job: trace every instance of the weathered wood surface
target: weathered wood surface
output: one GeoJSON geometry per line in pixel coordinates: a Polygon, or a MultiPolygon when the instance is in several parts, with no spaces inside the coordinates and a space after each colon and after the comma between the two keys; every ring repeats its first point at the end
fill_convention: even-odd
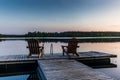
{"type": "MultiPolygon", "coordinates": [[[[29,60],[39,60],[54,59],[69,59],[67,55],[63,56],[62,53],[57,53],[52,55],[48,54],[43,55],[43,57],[38,58],[37,56],[29,57],[30,58],[26,57],[29,55],[12,55],[4,56],[0,56],[0,62],[5,61],[14,61],[29,60]]],[[[98,59],[111,58],[118,57],[116,55],[99,52],[92,51],[88,52],[79,52],[79,56],[73,55],[72,54],[70,59],[81,60],[85,60],[88,59],[86,60],[93,59],[98,59]]]]}
{"type": "Polygon", "coordinates": [[[62,60],[58,59],[56,60],[39,60],[38,63],[39,66],[42,70],[47,80],[114,80],[110,77],[109,77],[102,73],[98,72],[91,68],[85,65],[74,60],[60,59],[62,60]]]}

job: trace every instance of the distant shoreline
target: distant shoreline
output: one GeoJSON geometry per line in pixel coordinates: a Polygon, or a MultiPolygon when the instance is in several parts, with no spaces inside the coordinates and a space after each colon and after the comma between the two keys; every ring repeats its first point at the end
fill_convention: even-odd
{"type": "Polygon", "coordinates": [[[55,38],[60,37],[104,37],[102,38],[107,37],[120,37],[120,32],[87,32],[73,31],[69,31],[67,32],[58,32],[60,33],[56,32],[28,32],[27,34],[19,35],[15,34],[17,35],[2,34],[0,34],[0,37],[4,38],[5,37],[45,37],[43,38],[48,37],[57,37],[55,38]]]}
{"type": "MultiPolygon", "coordinates": [[[[67,41],[73,37],[6,37],[4,38],[0,38],[0,41],[13,40],[23,40],[27,41],[29,39],[37,39],[41,41],[39,42],[66,42],[64,43],[69,42],[67,41]]],[[[93,42],[91,43],[98,42],[120,42],[120,37],[75,37],[77,38],[79,43],[88,42],[88,43],[91,42],[89,43],[93,42]]]]}

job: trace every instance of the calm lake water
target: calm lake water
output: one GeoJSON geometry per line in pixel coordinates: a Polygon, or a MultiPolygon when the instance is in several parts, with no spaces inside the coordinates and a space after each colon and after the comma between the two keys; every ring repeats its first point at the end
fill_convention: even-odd
{"type": "MultiPolygon", "coordinates": [[[[77,44],[81,47],[79,49],[78,47],[78,52],[82,52],[93,51],[103,52],[112,54],[116,54],[117,56],[117,58],[112,59],[112,63],[118,64],[117,65],[117,67],[115,68],[105,68],[95,69],[98,71],[105,73],[107,75],[112,77],[116,80],[120,80],[120,43],[119,41],[117,42],[86,42],[77,44]]],[[[27,48],[26,49],[27,43],[25,40],[4,40],[6,41],[1,41],[0,44],[0,56],[7,55],[20,55],[24,54],[28,55],[29,52],[27,48]]],[[[53,51],[54,55],[55,53],[59,53],[63,54],[62,53],[61,45],[67,45],[67,43],[59,42],[43,42],[45,43],[41,43],[40,45],[44,44],[45,49],[44,53],[45,51],[45,54],[50,54],[50,45],[53,44],[53,51]]],[[[6,79],[9,80],[11,79],[6,79]]]]}

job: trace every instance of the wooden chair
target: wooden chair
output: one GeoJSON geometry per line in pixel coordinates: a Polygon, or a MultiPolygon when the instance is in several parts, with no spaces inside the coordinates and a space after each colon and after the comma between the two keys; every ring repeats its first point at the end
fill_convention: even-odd
{"type": "Polygon", "coordinates": [[[29,52],[30,52],[28,56],[29,57],[33,55],[34,53],[34,55],[37,54],[39,56],[37,57],[42,57],[43,55],[44,45],[40,46],[39,45],[39,41],[35,39],[31,39],[27,41],[28,43],[28,47],[26,48],[29,48],[29,52]]]}
{"type": "Polygon", "coordinates": [[[79,56],[79,54],[77,54],[77,48],[80,46],[77,46],[78,42],[76,38],[72,38],[70,41],[69,39],[68,46],[62,46],[63,53],[63,57],[65,53],[70,57],[70,55],[68,54],[72,53],[73,55],[76,54],[76,56],[79,56]]]}

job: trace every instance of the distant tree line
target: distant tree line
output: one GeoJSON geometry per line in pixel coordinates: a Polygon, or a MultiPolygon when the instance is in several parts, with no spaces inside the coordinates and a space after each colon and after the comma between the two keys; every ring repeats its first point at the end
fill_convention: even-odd
{"type": "Polygon", "coordinates": [[[113,37],[111,36],[116,37],[120,37],[120,32],[82,32],[76,31],[78,32],[71,31],[67,31],[69,32],[59,32],[61,33],[55,32],[27,32],[29,33],[24,35],[27,37],[113,37]]]}
{"type": "Polygon", "coordinates": [[[38,32],[34,31],[36,32],[28,32],[27,34],[19,35],[14,35],[0,34],[0,37],[120,37],[120,32],[86,32],[74,31],[60,32],[38,32]]]}

